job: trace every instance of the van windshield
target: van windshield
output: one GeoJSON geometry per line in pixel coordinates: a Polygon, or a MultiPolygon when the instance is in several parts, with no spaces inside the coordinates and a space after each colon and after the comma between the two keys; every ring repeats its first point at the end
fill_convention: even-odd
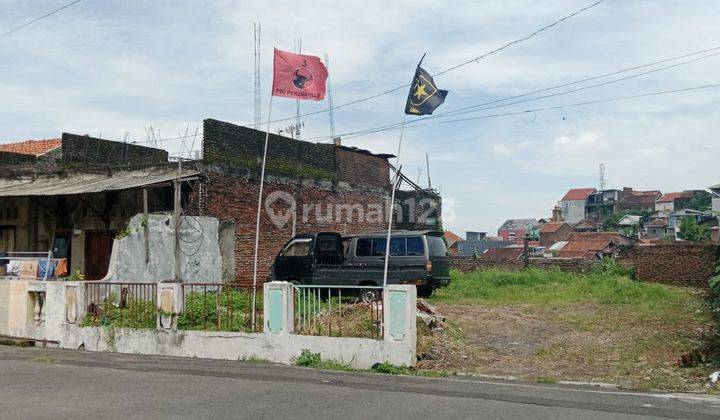
{"type": "Polygon", "coordinates": [[[427,235],[427,240],[430,252],[430,256],[438,257],[439,256],[447,256],[447,249],[444,241],[442,237],[437,236],[433,236],[427,235]]]}
{"type": "Polygon", "coordinates": [[[306,256],[310,255],[312,239],[310,238],[302,238],[300,239],[296,239],[289,243],[282,252],[282,256],[288,257],[291,256],[306,256]]]}

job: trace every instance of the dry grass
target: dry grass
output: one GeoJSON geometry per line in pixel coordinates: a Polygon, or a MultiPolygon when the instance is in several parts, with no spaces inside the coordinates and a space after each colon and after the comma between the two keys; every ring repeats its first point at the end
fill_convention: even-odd
{"type": "Polygon", "coordinates": [[[578,276],[555,272],[486,272],[467,276],[454,273],[454,289],[446,290],[434,299],[439,311],[450,319],[450,327],[445,335],[418,336],[418,351],[423,357],[420,367],[472,373],[517,377],[536,381],[543,379],[617,383],[632,388],[683,391],[703,391],[705,378],[715,367],[709,365],[687,368],[676,367],[676,363],[682,354],[705,347],[705,339],[716,328],[704,299],[704,294],[697,290],[634,282],[628,279],[600,275],[578,276]]]}

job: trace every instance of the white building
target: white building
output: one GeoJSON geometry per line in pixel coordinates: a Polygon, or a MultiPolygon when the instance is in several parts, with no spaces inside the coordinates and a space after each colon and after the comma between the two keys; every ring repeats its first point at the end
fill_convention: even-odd
{"type": "Polygon", "coordinates": [[[576,189],[570,189],[566,194],[559,202],[559,206],[561,207],[563,220],[569,224],[573,224],[585,219],[586,215],[586,202],[588,195],[596,192],[596,188],[578,188],[576,189]]]}

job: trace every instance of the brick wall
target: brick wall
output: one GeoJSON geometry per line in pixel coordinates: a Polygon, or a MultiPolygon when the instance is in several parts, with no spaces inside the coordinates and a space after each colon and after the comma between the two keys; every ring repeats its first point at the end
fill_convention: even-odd
{"type": "MultiPolygon", "coordinates": [[[[212,119],[205,119],[204,123],[203,142],[203,159],[205,163],[228,165],[237,168],[242,168],[254,175],[260,175],[265,136],[264,132],[212,119]]],[[[336,163],[334,146],[329,144],[318,144],[295,140],[271,133],[268,143],[268,149],[266,167],[266,173],[293,178],[304,178],[330,181],[334,181],[336,177],[336,163]]]]}
{"type": "Polygon", "coordinates": [[[168,151],[154,148],[78,135],[62,133],[62,159],[65,164],[81,164],[85,163],[106,165],[111,164],[120,164],[124,163],[139,164],[164,163],[168,161],[168,151]]]}
{"type": "Polygon", "coordinates": [[[718,254],[718,246],[709,244],[663,244],[650,246],[629,246],[621,247],[618,257],[618,261],[624,264],[634,266],[636,276],[639,280],[674,285],[681,285],[697,287],[707,287],[707,281],[713,274],[713,270],[718,254]]]}
{"type": "MultiPolygon", "coordinates": [[[[524,261],[522,259],[497,259],[465,257],[455,256],[451,257],[453,267],[464,272],[470,272],[478,270],[497,269],[520,270],[524,269],[524,261]]],[[[537,258],[529,258],[529,268],[544,269],[549,269],[558,268],[564,271],[579,273],[586,272],[591,269],[593,265],[593,261],[582,259],[537,258]]]]}
{"type": "MultiPolygon", "coordinates": [[[[359,233],[387,229],[381,217],[375,221],[364,217],[360,220],[358,212],[351,218],[345,216],[341,222],[336,222],[334,216],[325,222],[329,207],[333,213],[341,206],[360,205],[355,209],[367,214],[373,210],[372,205],[377,205],[383,208],[388,195],[368,190],[337,190],[307,183],[291,183],[287,179],[273,178],[265,180],[264,198],[276,192],[285,192],[293,196],[296,201],[297,215],[296,233],[327,231],[332,231],[344,233],[359,233]],[[303,213],[308,215],[305,223],[303,213]]],[[[236,280],[244,284],[252,284],[254,252],[256,214],[259,185],[256,179],[228,172],[220,167],[206,166],[202,211],[207,215],[234,222],[236,229],[236,280]]],[[[265,206],[261,213],[258,282],[264,282],[267,278],[272,261],[285,243],[292,237],[292,219],[279,217],[280,222],[287,220],[284,225],[278,226],[272,221],[265,206]]],[[[290,214],[290,205],[281,198],[269,207],[277,215],[290,214]]]]}
{"type": "Polygon", "coordinates": [[[374,187],[380,189],[389,190],[390,170],[387,159],[382,157],[342,147],[335,147],[335,151],[337,160],[337,173],[338,181],[347,183],[351,185],[361,185],[367,187],[374,187]]]}

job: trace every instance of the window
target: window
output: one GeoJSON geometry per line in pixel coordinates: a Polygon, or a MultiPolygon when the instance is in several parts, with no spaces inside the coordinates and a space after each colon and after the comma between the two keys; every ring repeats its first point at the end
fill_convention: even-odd
{"type": "Polygon", "coordinates": [[[384,238],[361,238],[357,240],[356,251],[356,256],[361,257],[380,257],[385,256],[385,250],[386,242],[384,238]]]}
{"type": "Polygon", "coordinates": [[[444,241],[442,237],[436,236],[426,236],[429,248],[430,254],[432,256],[447,256],[447,249],[444,241]]]}
{"type": "Polygon", "coordinates": [[[421,237],[407,237],[407,256],[423,256],[425,252],[424,251],[424,245],[421,237]]]}
{"type": "Polygon", "coordinates": [[[306,256],[310,255],[312,239],[310,238],[303,238],[294,240],[286,246],[282,253],[282,256],[289,257],[306,256]]]}
{"type": "MultiPolygon", "coordinates": [[[[424,245],[421,237],[401,237],[391,239],[390,246],[391,256],[424,256],[424,245]]],[[[361,257],[385,257],[386,238],[361,238],[357,240],[356,251],[356,256],[361,257]]]]}

